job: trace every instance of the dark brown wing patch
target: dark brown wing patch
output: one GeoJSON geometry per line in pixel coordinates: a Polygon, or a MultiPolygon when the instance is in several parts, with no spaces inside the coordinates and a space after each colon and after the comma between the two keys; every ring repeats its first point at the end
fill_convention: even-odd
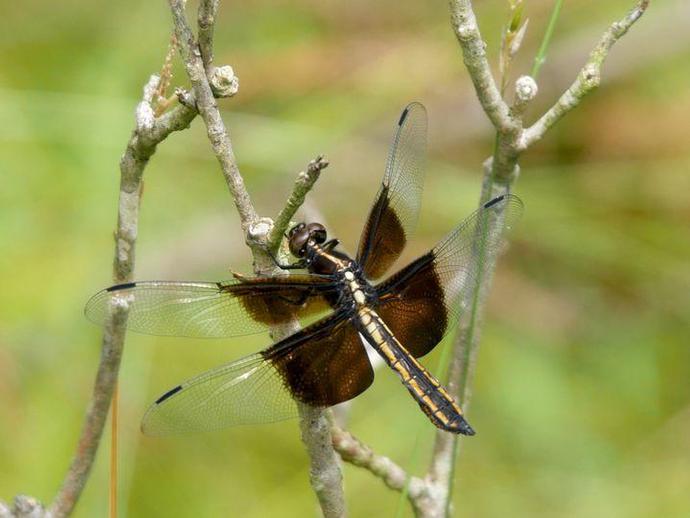
{"type": "Polygon", "coordinates": [[[276,325],[287,322],[296,315],[303,317],[312,315],[332,308],[328,301],[328,295],[333,293],[333,282],[330,278],[311,275],[289,275],[291,276],[261,277],[238,277],[239,282],[220,286],[221,291],[238,298],[243,307],[254,320],[268,326],[276,325]]]}
{"type": "Polygon", "coordinates": [[[349,400],[360,394],[370,386],[374,378],[374,374],[366,352],[360,340],[359,334],[350,321],[341,317],[333,317],[331,324],[321,322],[303,330],[298,344],[291,340],[287,349],[282,349],[279,344],[263,353],[281,375],[287,387],[295,399],[313,406],[322,407],[331,406],[349,400]]]}
{"type": "Polygon", "coordinates": [[[433,349],[462,313],[469,307],[477,286],[477,281],[487,275],[505,241],[506,234],[514,225],[522,212],[522,203],[517,196],[507,194],[492,199],[465,220],[432,250],[404,268],[376,287],[380,303],[376,310],[405,348],[416,357],[422,356],[433,349]]]}
{"type": "Polygon", "coordinates": [[[391,277],[378,287],[382,295],[376,311],[393,332],[396,337],[415,358],[422,357],[432,350],[444,336],[448,326],[448,316],[444,296],[444,291],[439,278],[434,269],[433,252],[429,252],[391,277]]]}
{"type": "Polygon", "coordinates": [[[271,422],[297,416],[295,400],[321,407],[333,405],[353,398],[371,385],[374,375],[366,353],[346,313],[340,312],[320,320],[258,353],[210,370],[180,384],[157,399],[147,412],[142,423],[142,430],[149,435],[163,435],[175,433],[217,430],[235,425],[271,422]]]}
{"type": "Polygon", "coordinates": [[[367,236],[367,239],[362,240],[359,245],[358,256],[366,256],[366,261],[364,265],[364,272],[367,277],[373,279],[380,278],[398,258],[406,245],[407,239],[404,228],[397,213],[390,207],[389,188],[384,185],[364,227],[363,236],[367,236]],[[368,249],[368,253],[364,252],[368,249]]]}

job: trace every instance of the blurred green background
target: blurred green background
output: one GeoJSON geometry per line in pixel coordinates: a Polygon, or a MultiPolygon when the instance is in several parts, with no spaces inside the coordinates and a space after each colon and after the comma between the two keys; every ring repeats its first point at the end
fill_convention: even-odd
{"type": "MultiPolygon", "coordinates": [[[[515,190],[525,201],[526,214],[500,266],[486,316],[470,418],[479,435],[463,441],[455,487],[458,516],[690,516],[690,368],[689,327],[690,245],[690,36],[686,27],[690,12],[684,0],[658,1],[611,53],[601,88],[525,155],[515,190]]],[[[110,283],[120,157],[133,126],[133,110],[148,75],[159,70],[169,40],[170,18],[165,2],[48,1],[4,2],[0,35],[0,499],[24,492],[50,502],[72,457],[99,356],[100,331],[82,317],[82,307],[91,294],[110,283]]],[[[247,185],[261,214],[276,215],[297,173],[319,152],[332,160],[309,200],[351,252],[381,177],[391,135],[401,107],[414,98],[426,104],[430,119],[430,158],[419,230],[404,259],[410,259],[435,243],[477,204],[481,162],[490,153],[493,135],[477,104],[449,23],[446,2],[399,1],[263,1],[223,3],[216,31],[216,62],[233,66],[241,81],[238,96],[220,102],[247,185]]],[[[267,345],[267,336],[216,342],[134,336],[128,338],[122,370],[121,516],[311,516],[316,510],[296,421],[165,440],[142,437],[137,426],[152,399],[184,378],[267,345]]],[[[250,258],[239,233],[238,218],[199,119],[187,131],[174,135],[160,147],[146,172],[135,278],[227,279],[229,267],[250,272],[250,258]]],[[[434,430],[390,371],[381,370],[373,387],[353,404],[350,429],[365,442],[419,474],[425,467],[434,430]],[[422,457],[415,464],[412,451],[419,430],[422,457]]],[[[632,5],[632,0],[565,2],[529,120],[533,120],[568,85],[601,32],[632,5]]],[[[392,516],[399,498],[366,472],[345,466],[346,490],[351,516],[392,516]]],[[[107,435],[75,517],[105,516],[107,509],[107,435]]],[[[513,71],[527,73],[550,14],[551,0],[526,0],[529,31],[513,71]]],[[[496,65],[500,29],[509,11],[505,0],[475,2],[490,57],[496,65]]],[[[177,62],[174,84],[187,85],[177,62]]],[[[425,363],[436,366],[438,352],[425,363]]]]}

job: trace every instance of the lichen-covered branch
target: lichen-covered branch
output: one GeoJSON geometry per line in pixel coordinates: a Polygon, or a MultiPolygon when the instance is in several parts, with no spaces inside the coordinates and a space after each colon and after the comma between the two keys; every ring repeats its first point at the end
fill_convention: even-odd
{"type": "MultiPolygon", "coordinates": [[[[145,86],[143,98],[136,108],[136,126],[120,163],[120,191],[118,209],[118,221],[115,236],[116,241],[113,268],[113,279],[116,284],[131,281],[135,262],[135,251],[144,169],[157,147],[171,132],[187,128],[196,114],[196,109],[180,105],[156,119],[152,105],[154,94],[158,86],[159,77],[153,74],[145,86]]],[[[115,308],[105,325],[102,343],[102,351],[92,395],[74,458],[63,483],[48,511],[51,517],[60,517],[70,515],[88,479],[100,441],[117,381],[124,342],[127,308],[115,308]]]]}

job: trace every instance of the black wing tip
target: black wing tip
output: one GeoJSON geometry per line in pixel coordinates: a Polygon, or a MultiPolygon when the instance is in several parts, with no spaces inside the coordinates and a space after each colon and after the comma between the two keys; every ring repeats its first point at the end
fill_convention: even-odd
{"type": "Polygon", "coordinates": [[[106,292],[111,292],[123,290],[130,289],[135,287],[137,283],[135,282],[127,282],[129,283],[124,283],[111,286],[105,289],[106,292]]]}
{"type": "Polygon", "coordinates": [[[402,126],[409,114],[413,109],[419,109],[426,113],[426,107],[421,103],[417,101],[413,101],[406,106],[402,112],[398,121],[398,126],[402,126]]]}
{"type": "Polygon", "coordinates": [[[483,205],[483,209],[487,209],[499,203],[505,199],[507,195],[500,195],[490,200],[483,205]]]}
{"type": "Polygon", "coordinates": [[[171,397],[178,392],[182,390],[182,385],[179,385],[171,389],[158,398],[155,402],[156,405],[160,404],[171,397]]]}
{"type": "Polygon", "coordinates": [[[523,204],[522,200],[516,195],[508,193],[496,197],[488,201],[482,205],[482,208],[487,209],[493,207],[499,203],[504,201],[508,204],[512,204],[522,208],[523,204]]]}
{"type": "Polygon", "coordinates": [[[409,113],[410,109],[410,105],[408,105],[403,111],[400,116],[398,123],[398,126],[402,126],[409,113]]]}

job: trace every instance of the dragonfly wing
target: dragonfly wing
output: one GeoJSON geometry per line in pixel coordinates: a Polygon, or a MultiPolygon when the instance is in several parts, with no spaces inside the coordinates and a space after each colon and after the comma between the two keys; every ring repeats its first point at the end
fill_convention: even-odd
{"type": "Polygon", "coordinates": [[[115,305],[128,308],[127,329],[140,333],[167,336],[202,337],[225,337],[245,335],[264,331],[270,326],[282,324],[295,316],[301,317],[315,314],[330,308],[326,298],[338,288],[331,277],[308,274],[270,277],[242,277],[225,282],[193,282],[149,281],[128,283],[110,287],[94,295],[87,303],[85,313],[89,320],[101,325],[107,320],[115,305]]]}
{"type": "Polygon", "coordinates": [[[424,178],[426,155],[427,118],[425,107],[419,103],[411,103],[405,108],[398,122],[398,128],[392,144],[383,181],[367,220],[358,247],[357,260],[366,276],[370,279],[380,278],[400,256],[417,223],[424,178]]]}
{"type": "Polygon", "coordinates": [[[515,195],[504,195],[489,201],[465,220],[434,248],[377,286],[380,305],[376,310],[402,344],[416,357],[421,357],[431,351],[454,324],[463,309],[463,304],[476,285],[477,279],[486,273],[487,258],[494,258],[505,241],[508,231],[513,228],[522,211],[522,201],[515,195]]]}
{"type": "Polygon", "coordinates": [[[372,383],[374,375],[366,353],[355,328],[343,313],[335,313],[292,335],[261,352],[209,371],[187,381],[166,392],[149,408],[142,423],[142,431],[148,435],[156,435],[217,430],[236,425],[266,423],[296,416],[295,400],[319,407],[327,407],[355,397],[372,383]]]}

